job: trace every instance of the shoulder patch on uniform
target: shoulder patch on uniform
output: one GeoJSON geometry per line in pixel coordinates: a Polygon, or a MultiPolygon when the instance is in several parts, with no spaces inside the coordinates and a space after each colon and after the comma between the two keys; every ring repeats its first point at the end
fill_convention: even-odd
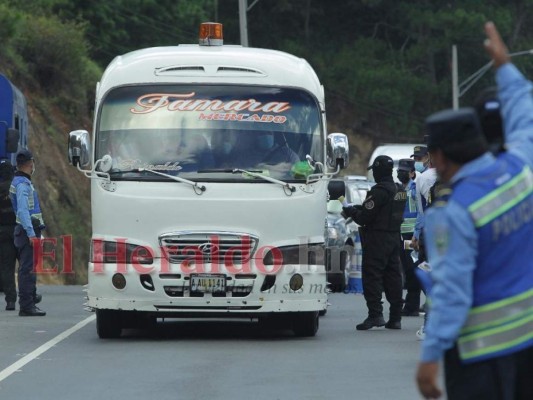
{"type": "Polygon", "coordinates": [[[446,206],[451,196],[452,192],[452,188],[446,185],[440,185],[436,187],[435,186],[434,195],[435,197],[431,203],[432,207],[442,207],[446,206]]]}
{"type": "Polygon", "coordinates": [[[373,200],[367,200],[366,202],[365,200],[364,207],[369,210],[370,210],[374,208],[375,204],[373,200]]]}

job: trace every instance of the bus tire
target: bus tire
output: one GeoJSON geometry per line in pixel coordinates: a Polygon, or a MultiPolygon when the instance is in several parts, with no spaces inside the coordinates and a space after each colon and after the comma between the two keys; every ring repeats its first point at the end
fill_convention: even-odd
{"type": "Polygon", "coordinates": [[[96,310],[96,319],[97,333],[100,339],[105,339],[118,338],[121,336],[122,330],[120,314],[118,311],[108,310],[96,310]]]}
{"type": "Polygon", "coordinates": [[[293,321],[293,331],[296,336],[301,337],[311,337],[315,336],[318,330],[319,326],[319,311],[314,311],[312,312],[298,312],[295,317],[293,321]]]}

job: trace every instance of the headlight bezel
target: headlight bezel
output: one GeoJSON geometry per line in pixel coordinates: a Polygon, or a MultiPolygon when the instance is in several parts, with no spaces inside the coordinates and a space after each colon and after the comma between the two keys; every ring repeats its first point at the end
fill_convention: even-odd
{"type": "MultiPolygon", "coordinates": [[[[325,265],[325,245],[322,243],[313,243],[315,244],[296,245],[284,246],[275,248],[281,257],[281,265],[325,265]]],[[[279,260],[275,259],[274,251],[270,250],[263,256],[263,265],[280,265],[279,260]]]]}
{"type": "Polygon", "coordinates": [[[151,265],[154,261],[154,253],[150,247],[140,245],[132,243],[128,243],[124,240],[117,240],[115,241],[99,239],[92,239],[90,249],[90,261],[93,263],[118,264],[151,265]]]}

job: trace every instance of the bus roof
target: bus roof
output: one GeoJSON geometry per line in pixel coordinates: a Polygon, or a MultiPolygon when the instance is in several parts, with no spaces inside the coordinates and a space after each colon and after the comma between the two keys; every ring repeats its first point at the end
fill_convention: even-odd
{"type": "Polygon", "coordinates": [[[116,57],[109,65],[103,75],[97,91],[97,98],[100,99],[113,87],[132,84],[197,83],[234,84],[292,87],[303,88],[315,95],[320,103],[324,104],[324,91],[313,69],[304,59],[279,51],[230,45],[218,46],[181,45],[177,46],[149,48],[135,51],[116,57]]]}

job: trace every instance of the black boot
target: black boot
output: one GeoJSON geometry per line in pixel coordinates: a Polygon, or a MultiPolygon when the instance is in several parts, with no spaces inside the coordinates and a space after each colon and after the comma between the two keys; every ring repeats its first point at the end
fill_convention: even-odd
{"type": "Polygon", "coordinates": [[[385,328],[390,329],[397,329],[397,330],[401,329],[401,321],[399,320],[394,320],[390,319],[385,325],[385,328]]]}
{"type": "Polygon", "coordinates": [[[358,330],[368,330],[372,328],[373,327],[381,327],[386,325],[385,321],[382,315],[377,317],[369,317],[362,322],[362,323],[357,325],[356,328],[358,330]]]}
{"type": "Polygon", "coordinates": [[[33,306],[32,308],[24,310],[21,309],[19,312],[19,316],[45,316],[46,314],[47,313],[43,311],[38,308],[39,307],[33,306]]]}
{"type": "Polygon", "coordinates": [[[15,302],[7,302],[6,308],[4,308],[8,311],[12,311],[15,310],[15,302]]]}
{"type": "Polygon", "coordinates": [[[406,308],[405,307],[402,311],[402,316],[414,317],[418,317],[420,315],[418,310],[410,310],[406,308]]]}

